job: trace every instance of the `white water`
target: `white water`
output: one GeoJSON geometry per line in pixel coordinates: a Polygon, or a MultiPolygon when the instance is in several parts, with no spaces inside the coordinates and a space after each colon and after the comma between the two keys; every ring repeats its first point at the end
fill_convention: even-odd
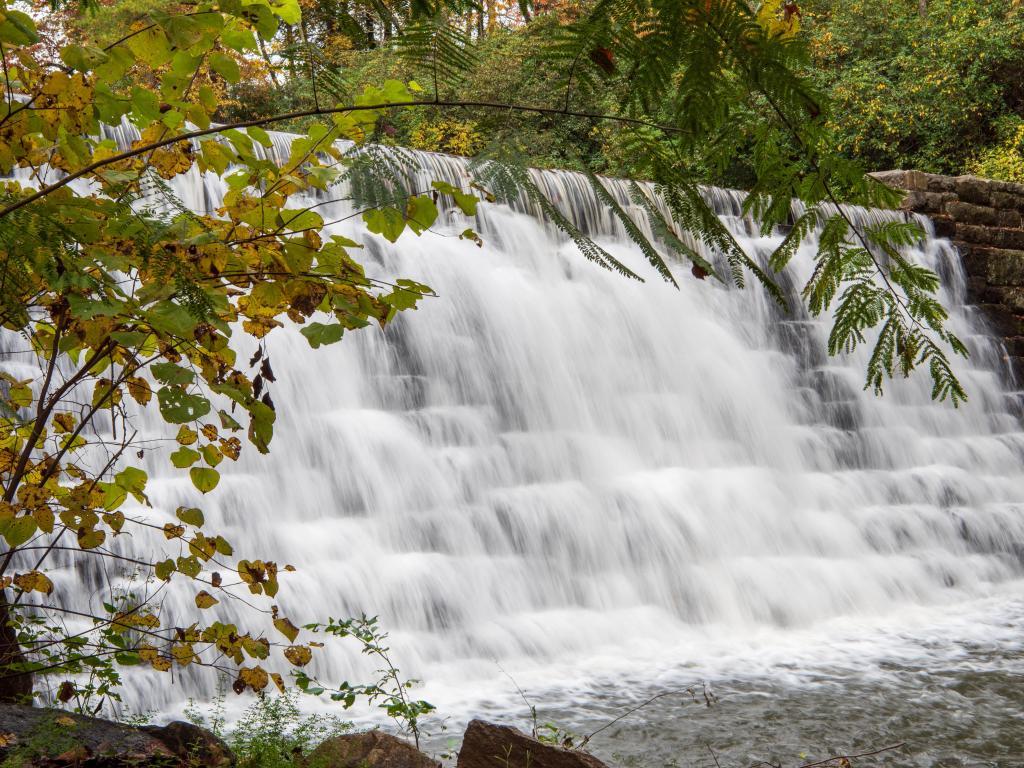
{"type": "MultiPolygon", "coordinates": [[[[371,277],[416,279],[440,294],[387,328],[353,332],[340,344],[313,351],[294,330],[272,334],[268,349],[279,382],[270,389],[280,417],[269,457],[250,451],[201,505],[240,554],[271,557],[300,567],[285,578],[279,604],[297,622],[366,612],[380,615],[402,671],[427,681],[421,693],[459,721],[481,710],[507,711],[520,705],[505,668],[525,687],[586,708],[587,691],[617,677],[641,685],[749,674],[781,678],[837,659],[855,670],[863,660],[894,654],[946,655],[941,638],[972,637],[1005,619],[1019,590],[1024,542],[1024,438],[996,349],[974,312],[963,305],[964,275],[949,243],[933,238],[913,256],[942,274],[953,327],[970,345],[973,357],[956,368],[972,399],[959,410],[931,403],[926,373],[889,384],[883,399],[862,391],[865,356],[825,357],[828,320],[810,319],[800,308],[796,292],[811,270],[814,242],[802,249],[789,270],[795,312],[784,317],[757,286],[741,290],[691,277],[688,265],[677,264],[679,291],[661,282],[576,175],[548,171],[536,177],[563,211],[649,280],[642,285],[599,269],[537,217],[499,205],[483,205],[475,225],[458,215],[418,239],[407,232],[394,247],[346,222],[333,228],[368,245],[361,256],[371,277]],[[486,241],[482,250],[455,235],[471,223],[486,241]]],[[[157,517],[199,500],[186,475],[169,469],[169,448],[145,455],[157,517]]],[[[175,712],[186,696],[208,695],[210,680],[184,676],[173,687],[144,675],[131,678],[130,707],[175,712]]],[[[751,254],[764,253],[782,236],[762,238],[740,217],[737,193],[709,191],[728,226],[751,254]]],[[[210,210],[219,203],[220,181],[187,175],[172,182],[179,197],[195,210],[210,210]]],[[[316,670],[329,679],[365,679],[366,663],[348,647],[321,659],[316,670]]],[[[461,160],[417,153],[423,167],[415,187],[465,174],[461,160]]],[[[317,208],[327,221],[350,214],[350,202],[317,208]]],[[[187,611],[191,592],[169,595],[167,609],[187,611]]]]}

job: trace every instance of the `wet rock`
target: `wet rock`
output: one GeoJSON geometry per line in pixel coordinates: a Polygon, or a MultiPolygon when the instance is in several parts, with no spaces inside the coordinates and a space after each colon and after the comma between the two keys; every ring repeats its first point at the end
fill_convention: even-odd
{"type": "Polygon", "coordinates": [[[952,218],[947,216],[934,216],[933,220],[936,235],[940,237],[950,238],[955,236],[956,232],[956,225],[952,218]]]}
{"type": "Polygon", "coordinates": [[[497,725],[474,719],[467,729],[458,757],[457,768],[608,768],[600,760],[586,753],[545,744],[512,727],[497,725]]]}
{"type": "Polygon", "coordinates": [[[206,768],[222,768],[235,765],[235,756],[224,741],[209,731],[193,724],[181,721],[176,721],[164,726],[145,726],[139,729],[162,742],[182,762],[200,765],[206,768]]]}
{"type": "Polygon", "coordinates": [[[324,741],[303,761],[306,768],[438,768],[439,763],[418,750],[411,744],[403,740],[379,731],[337,736],[324,741]]]}

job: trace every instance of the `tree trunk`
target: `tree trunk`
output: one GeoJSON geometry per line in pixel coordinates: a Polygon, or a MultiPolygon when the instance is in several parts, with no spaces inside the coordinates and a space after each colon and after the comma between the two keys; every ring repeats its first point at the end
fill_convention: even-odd
{"type": "Polygon", "coordinates": [[[921,18],[926,18],[928,11],[928,0],[918,0],[918,6],[919,14],[921,18]]]}
{"type": "Polygon", "coordinates": [[[18,642],[16,633],[10,625],[10,612],[5,589],[0,591],[0,703],[31,703],[33,685],[31,672],[13,672],[10,667],[28,662],[18,642]]]}

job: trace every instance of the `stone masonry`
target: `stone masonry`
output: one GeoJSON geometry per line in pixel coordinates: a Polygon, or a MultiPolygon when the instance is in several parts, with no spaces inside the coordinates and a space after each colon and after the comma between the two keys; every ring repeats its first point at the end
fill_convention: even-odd
{"type": "Polygon", "coordinates": [[[926,215],[934,222],[936,235],[950,239],[961,253],[968,278],[968,299],[984,311],[996,333],[1002,337],[1015,370],[1024,372],[1024,185],[990,180],[972,176],[953,177],[913,171],[887,171],[872,175],[885,183],[909,192],[901,205],[905,210],[926,215]]]}

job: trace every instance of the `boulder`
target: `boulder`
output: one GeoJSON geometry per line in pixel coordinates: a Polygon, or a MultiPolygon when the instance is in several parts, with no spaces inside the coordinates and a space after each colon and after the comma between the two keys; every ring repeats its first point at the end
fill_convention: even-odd
{"type": "Polygon", "coordinates": [[[474,719],[467,728],[457,762],[457,768],[608,768],[601,761],[589,754],[543,743],[512,727],[497,725],[474,719]]]}
{"type": "Polygon", "coordinates": [[[410,743],[380,731],[370,731],[362,733],[342,735],[328,739],[319,745],[303,762],[306,768],[438,768],[439,763],[418,750],[410,743]]]}
{"type": "Polygon", "coordinates": [[[235,757],[225,742],[210,731],[188,722],[176,721],[164,726],[143,726],[140,730],[154,737],[162,743],[177,757],[184,763],[198,765],[204,768],[222,768],[235,765],[235,757]]]}
{"type": "Polygon", "coordinates": [[[97,718],[57,710],[10,704],[0,704],[0,763],[16,765],[20,768],[150,768],[184,768],[192,766],[228,766],[235,759],[219,739],[200,728],[181,723],[161,728],[156,727],[138,728],[97,718]],[[204,762],[204,756],[209,757],[213,762],[204,762]]]}

